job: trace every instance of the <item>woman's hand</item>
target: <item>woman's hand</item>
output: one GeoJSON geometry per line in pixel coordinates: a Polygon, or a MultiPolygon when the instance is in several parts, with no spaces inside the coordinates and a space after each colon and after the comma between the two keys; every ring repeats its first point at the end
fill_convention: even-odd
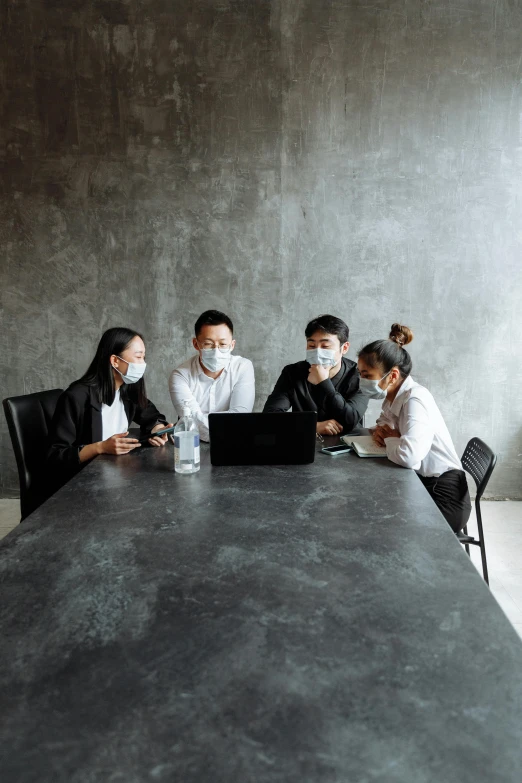
{"type": "Polygon", "coordinates": [[[380,446],[385,447],[385,438],[394,437],[400,438],[401,436],[399,431],[391,428],[389,425],[385,424],[381,426],[377,426],[372,432],[372,437],[375,443],[380,446]]]}
{"type": "Polygon", "coordinates": [[[373,440],[377,445],[381,447],[385,445],[384,440],[384,431],[382,426],[376,426],[374,430],[371,432],[373,440]]]}
{"type": "MultiPolygon", "coordinates": [[[[153,437],[149,438],[148,442],[153,446],[163,446],[167,443],[168,437],[168,433],[161,436],[153,437]]],[[[166,425],[164,424],[158,424],[152,429],[151,434],[156,431],[172,427],[173,426],[172,422],[166,425]]]]}
{"type": "Polygon", "coordinates": [[[401,437],[401,433],[397,430],[393,428],[386,424],[382,426],[382,429],[384,433],[384,438],[394,437],[399,438],[401,437]]]}
{"type": "Polygon", "coordinates": [[[116,455],[122,455],[128,453],[141,445],[137,439],[131,438],[127,438],[128,432],[117,434],[99,443],[101,448],[100,453],[116,455]]]}

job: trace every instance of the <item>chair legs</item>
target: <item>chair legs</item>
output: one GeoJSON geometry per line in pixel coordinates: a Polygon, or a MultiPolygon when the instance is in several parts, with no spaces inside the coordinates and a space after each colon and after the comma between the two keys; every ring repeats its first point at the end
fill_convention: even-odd
{"type": "MultiPolygon", "coordinates": [[[[466,553],[470,556],[470,552],[469,545],[470,544],[466,543],[464,545],[466,553]]],[[[466,525],[462,528],[462,532],[467,536],[468,534],[467,525],[466,525]]]]}
{"type": "Polygon", "coordinates": [[[475,504],[476,508],[476,513],[477,523],[479,538],[479,544],[481,553],[483,576],[485,581],[489,586],[489,579],[485,547],[484,537],[481,514],[480,505],[480,501],[478,497],[475,504]]]}
{"type": "Polygon", "coordinates": [[[469,545],[471,544],[479,547],[481,553],[482,569],[485,582],[489,585],[489,579],[483,530],[479,498],[477,498],[475,503],[478,534],[476,538],[468,535],[467,525],[463,527],[459,536],[460,542],[465,548],[466,552],[470,557],[470,550],[469,545]]]}

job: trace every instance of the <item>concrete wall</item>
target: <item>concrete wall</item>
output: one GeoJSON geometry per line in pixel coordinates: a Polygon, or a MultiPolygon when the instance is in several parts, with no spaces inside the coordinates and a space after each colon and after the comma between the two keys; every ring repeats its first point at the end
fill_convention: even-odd
{"type": "MultiPolygon", "coordinates": [[[[142,331],[147,340],[149,394],[167,413],[171,408],[166,381],[170,369],[189,356],[193,320],[211,306],[228,312],[237,326],[237,351],[255,360],[259,407],[284,364],[303,357],[305,321],[323,311],[346,319],[352,330],[352,354],[368,340],[386,336],[391,322],[399,320],[414,328],[414,376],[434,392],[459,450],[476,433],[498,450],[500,461],[489,487],[495,497],[521,497],[522,375],[520,330],[522,207],[521,55],[522,10],[512,0],[403,1],[237,0],[3,0],[1,71],[1,310],[3,345],[2,397],[69,384],[84,371],[103,329],[120,323],[142,331]]],[[[0,493],[16,495],[17,479],[5,423],[1,417],[0,493]]]]}

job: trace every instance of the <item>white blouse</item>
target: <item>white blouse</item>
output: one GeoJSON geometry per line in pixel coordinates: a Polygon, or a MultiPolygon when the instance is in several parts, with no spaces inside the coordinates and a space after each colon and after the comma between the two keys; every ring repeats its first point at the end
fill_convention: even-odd
{"type": "Polygon", "coordinates": [[[452,469],[462,470],[461,462],[457,454],[447,427],[431,393],[408,376],[404,381],[392,403],[386,398],[376,425],[388,424],[392,428],[399,431],[402,436],[385,438],[387,456],[393,462],[404,467],[412,469],[424,477],[438,476],[452,469]]]}
{"type": "Polygon", "coordinates": [[[129,424],[123,403],[120,396],[120,390],[118,389],[115,394],[114,402],[109,406],[102,402],[101,416],[102,414],[102,439],[105,440],[116,434],[125,433],[128,429],[129,424]]]}

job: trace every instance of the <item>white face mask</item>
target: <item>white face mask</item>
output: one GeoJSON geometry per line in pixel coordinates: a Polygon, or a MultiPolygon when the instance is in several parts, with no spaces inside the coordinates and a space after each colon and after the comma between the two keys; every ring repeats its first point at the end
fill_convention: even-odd
{"type": "Polygon", "coordinates": [[[381,379],[377,380],[362,378],[359,379],[360,389],[362,393],[372,399],[380,400],[386,398],[387,394],[387,389],[382,389],[379,384],[391,371],[385,374],[381,379]]]}
{"type": "Polygon", "coordinates": [[[335,366],[336,362],[334,350],[321,348],[315,348],[313,349],[307,349],[306,354],[306,361],[311,365],[335,366]]]}
{"type": "Polygon", "coordinates": [[[201,362],[206,369],[210,372],[217,372],[225,368],[229,363],[231,359],[231,348],[223,349],[215,348],[213,349],[200,349],[201,362]]]}
{"type": "MultiPolygon", "coordinates": [[[[138,382],[143,376],[145,372],[146,366],[145,362],[141,363],[137,363],[127,362],[128,366],[126,374],[121,373],[118,369],[114,367],[121,376],[124,382],[128,384],[132,384],[138,382]]],[[[118,356],[120,360],[125,362],[127,361],[118,356]]]]}

